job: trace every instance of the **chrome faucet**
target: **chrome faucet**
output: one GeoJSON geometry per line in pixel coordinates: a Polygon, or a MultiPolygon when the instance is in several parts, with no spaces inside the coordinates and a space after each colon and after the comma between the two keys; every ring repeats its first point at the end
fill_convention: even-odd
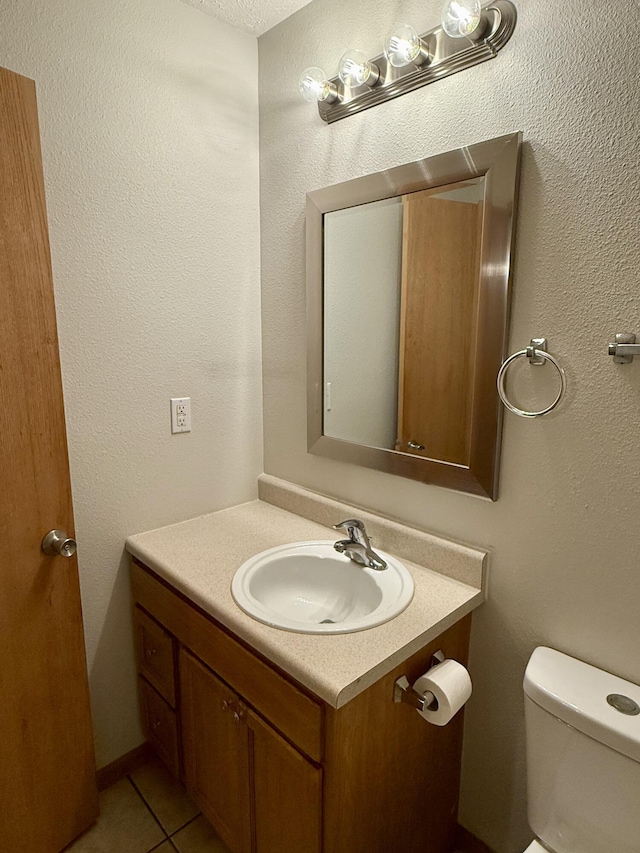
{"type": "Polygon", "coordinates": [[[348,519],[332,527],[336,530],[345,530],[350,538],[336,541],[333,548],[340,553],[344,553],[348,557],[355,562],[366,567],[380,571],[387,568],[387,563],[373,550],[363,522],[357,519],[348,519]]]}

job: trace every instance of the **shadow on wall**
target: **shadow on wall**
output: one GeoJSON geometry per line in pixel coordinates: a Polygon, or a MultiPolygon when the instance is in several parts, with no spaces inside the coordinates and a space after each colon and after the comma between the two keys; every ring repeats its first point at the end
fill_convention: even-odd
{"type": "Polygon", "coordinates": [[[490,598],[473,615],[469,668],[473,683],[473,694],[466,706],[459,822],[480,838],[491,838],[496,849],[503,849],[517,837],[516,851],[525,850],[534,835],[520,820],[520,804],[526,800],[526,761],[524,719],[524,697],[522,689],[514,691],[513,684],[522,684],[525,668],[531,652],[540,642],[531,627],[501,612],[499,603],[490,598]],[[486,800],[496,807],[496,813],[484,808],[481,823],[475,812],[472,816],[465,808],[465,792],[472,796],[479,787],[494,793],[486,800]],[[493,676],[491,682],[485,678],[474,678],[474,672],[478,672],[478,661],[491,661],[493,676]],[[499,776],[493,771],[496,764],[507,770],[499,776]],[[488,714],[488,708],[500,708],[500,714],[488,714]],[[496,839],[496,826],[504,830],[496,839]],[[504,829],[505,815],[509,818],[504,829]]]}
{"type": "Polygon", "coordinates": [[[132,603],[130,585],[130,560],[128,554],[123,552],[114,579],[108,604],[99,638],[89,668],[89,677],[98,769],[115,760],[144,741],[139,719],[139,713],[137,701],[137,683],[132,615],[132,603]]]}

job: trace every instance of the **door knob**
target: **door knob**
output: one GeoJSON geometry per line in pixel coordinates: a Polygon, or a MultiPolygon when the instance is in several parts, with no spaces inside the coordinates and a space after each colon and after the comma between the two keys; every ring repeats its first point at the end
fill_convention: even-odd
{"type": "Polygon", "coordinates": [[[67,536],[66,532],[56,529],[48,532],[44,537],[42,541],[42,549],[44,553],[50,556],[60,556],[69,558],[74,555],[77,549],[77,544],[75,540],[67,536]]]}
{"type": "Polygon", "coordinates": [[[425,446],[415,441],[409,439],[408,443],[408,447],[413,450],[422,451],[425,449],[425,446]]]}

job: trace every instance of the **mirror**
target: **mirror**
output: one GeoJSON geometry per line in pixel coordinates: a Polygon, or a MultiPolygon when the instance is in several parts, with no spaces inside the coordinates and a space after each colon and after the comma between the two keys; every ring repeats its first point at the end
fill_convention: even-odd
{"type": "Polygon", "coordinates": [[[521,135],[513,134],[307,194],[308,375],[308,439],[310,452],[496,499],[501,409],[494,384],[504,355],[508,315],[508,295],[521,135]]]}

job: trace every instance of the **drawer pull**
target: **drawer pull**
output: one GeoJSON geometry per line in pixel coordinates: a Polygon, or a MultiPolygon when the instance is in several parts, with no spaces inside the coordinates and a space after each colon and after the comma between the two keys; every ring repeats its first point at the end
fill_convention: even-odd
{"type": "Polygon", "coordinates": [[[158,729],[162,725],[162,721],[160,720],[154,720],[152,724],[152,728],[154,731],[158,729]]]}

